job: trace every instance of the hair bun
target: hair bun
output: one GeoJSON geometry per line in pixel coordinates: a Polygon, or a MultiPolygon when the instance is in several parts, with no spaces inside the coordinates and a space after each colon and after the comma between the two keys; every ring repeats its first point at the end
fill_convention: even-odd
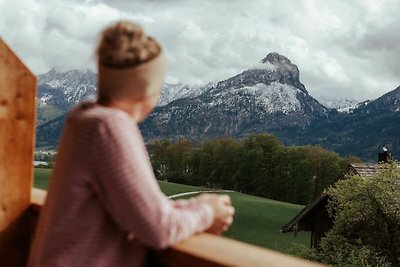
{"type": "Polygon", "coordinates": [[[161,49],[159,44],[152,38],[147,36],[140,25],[131,22],[121,21],[123,22],[118,22],[114,25],[108,28],[103,31],[100,43],[97,50],[98,58],[100,63],[110,67],[129,67],[137,65],[150,60],[157,56],[159,54],[161,49]]]}

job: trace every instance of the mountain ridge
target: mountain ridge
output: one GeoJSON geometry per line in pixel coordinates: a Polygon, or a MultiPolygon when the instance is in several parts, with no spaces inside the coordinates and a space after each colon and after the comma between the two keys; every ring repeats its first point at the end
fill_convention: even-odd
{"type": "MultiPolygon", "coordinates": [[[[277,136],[284,144],[293,145],[319,144],[343,155],[355,155],[367,160],[373,160],[382,142],[394,148],[395,155],[400,153],[398,141],[395,137],[397,129],[396,123],[400,124],[399,116],[400,92],[400,86],[377,99],[360,103],[343,112],[325,107],[316,99],[309,95],[307,90],[300,80],[300,71],[289,59],[277,53],[270,53],[255,66],[225,80],[199,87],[197,91],[183,84],[172,85],[167,89],[168,84],[164,85],[164,98],[145,122],[140,126],[146,141],[162,138],[178,139],[185,138],[201,140],[227,135],[239,138],[251,134],[268,132],[277,136]]],[[[57,144],[65,116],[65,112],[61,111],[58,118],[52,118],[38,127],[38,147],[53,147],[57,144]]],[[[48,91],[55,89],[43,87],[48,91]]],[[[75,95],[86,95],[81,92],[75,95]]]]}

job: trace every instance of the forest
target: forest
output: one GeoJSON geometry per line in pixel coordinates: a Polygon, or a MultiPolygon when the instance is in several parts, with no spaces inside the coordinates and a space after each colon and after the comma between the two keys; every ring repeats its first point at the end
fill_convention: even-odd
{"type": "Polygon", "coordinates": [[[177,183],[214,188],[229,189],[244,193],[282,201],[305,205],[321,194],[325,189],[339,179],[347,167],[349,163],[360,162],[357,157],[348,157],[344,158],[319,146],[283,146],[277,138],[268,134],[261,134],[257,135],[250,135],[242,139],[236,139],[229,137],[223,137],[199,143],[187,140],[181,140],[174,142],[167,140],[156,140],[148,144],[149,155],[157,179],[177,183]]]}

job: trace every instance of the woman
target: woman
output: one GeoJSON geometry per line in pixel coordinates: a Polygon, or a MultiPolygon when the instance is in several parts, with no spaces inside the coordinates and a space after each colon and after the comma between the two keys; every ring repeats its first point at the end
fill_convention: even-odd
{"type": "Polygon", "coordinates": [[[232,222],[234,211],[228,195],[218,195],[204,194],[192,199],[173,201],[168,199],[160,190],[154,176],[143,139],[136,123],[143,121],[156,105],[165,73],[166,62],[163,50],[155,40],[145,34],[140,26],[127,22],[119,22],[104,31],[97,50],[99,75],[98,79],[98,99],[96,103],[82,103],[70,112],[66,121],[58,152],[56,164],[53,172],[46,202],[41,214],[30,254],[28,267],[63,266],[144,266],[147,248],[163,249],[196,233],[207,231],[218,235],[227,229],[232,222]]]}

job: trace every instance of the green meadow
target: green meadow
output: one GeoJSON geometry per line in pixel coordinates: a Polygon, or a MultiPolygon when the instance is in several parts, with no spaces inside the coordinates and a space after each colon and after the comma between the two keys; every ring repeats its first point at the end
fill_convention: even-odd
{"type": "Polygon", "coordinates": [[[52,169],[42,168],[35,168],[34,171],[34,187],[42,189],[46,189],[48,187],[49,179],[52,169]]]}
{"type": "MultiPolygon", "coordinates": [[[[285,224],[303,208],[303,206],[257,197],[236,192],[228,193],[231,196],[233,204],[236,210],[235,219],[233,224],[229,230],[224,235],[231,238],[245,242],[283,252],[289,252],[292,243],[301,244],[308,246],[310,241],[310,233],[299,232],[297,237],[290,233],[286,234],[282,234],[279,230],[285,224]]],[[[160,188],[166,195],[170,195],[187,192],[204,190],[208,190],[200,187],[191,186],[159,181],[160,188]]],[[[35,168],[35,179],[34,184],[36,188],[47,189],[49,177],[51,173],[51,169],[35,168]]]]}

